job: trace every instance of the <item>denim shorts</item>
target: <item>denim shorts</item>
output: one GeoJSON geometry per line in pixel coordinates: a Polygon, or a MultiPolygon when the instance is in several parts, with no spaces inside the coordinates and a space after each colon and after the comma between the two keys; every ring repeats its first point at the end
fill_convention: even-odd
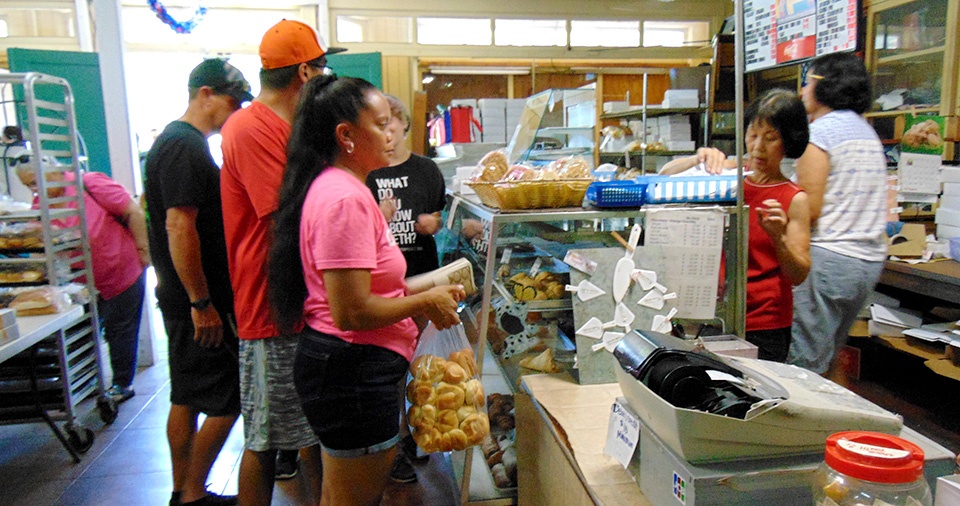
{"type": "Polygon", "coordinates": [[[307,327],[301,335],[294,366],[294,381],[305,415],[325,451],[334,457],[351,458],[384,451],[394,446],[398,442],[399,418],[397,384],[406,375],[409,363],[403,356],[380,346],[352,344],[337,337],[318,332],[307,327]]]}

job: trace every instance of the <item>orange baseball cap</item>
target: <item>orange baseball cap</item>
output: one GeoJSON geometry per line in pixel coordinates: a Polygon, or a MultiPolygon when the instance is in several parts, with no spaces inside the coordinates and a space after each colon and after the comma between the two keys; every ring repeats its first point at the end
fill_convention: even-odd
{"type": "Polygon", "coordinates": [[[346,48],[324,47],[313,28],[302,22],[283,19],[264,34],[259,49],[261,64],[264,69],[275,69],[295,65],[314,60],[322,56],[346,51],[346,48]]]}

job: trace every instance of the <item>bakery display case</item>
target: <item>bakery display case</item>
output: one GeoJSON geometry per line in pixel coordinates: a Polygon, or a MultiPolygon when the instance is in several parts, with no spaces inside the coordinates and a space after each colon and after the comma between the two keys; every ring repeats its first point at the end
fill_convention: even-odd
{"type": "Polygon", "coordinates": [[[899,137],[895,121],[906,113],[954,116],[960,114],[957,65],[960,55],[958,35],[958,18],[960,14],[960,0],[876,0],[865,4],[867,29],[865,62],[872,76],[874,107],[864,115],[871,121],[881,138],[895,142],[899,137]]]}
{"type": "MultiPolygon", "coordinates": [[[[472,263],[476,285],[482,288],[468,303],[461,315],[469,339],[484,372],[481,378],[486,394],[492,437],[481,445],[451,455],[464,504],[511,504],[516,502],[514,393],[519,395],[520,378],[528,374],[568,372],[582,383],[613,381],[613,369],[599,359],[609,355],[578,334],[587,316],[604,312],[614,313],[615,302],[608,295],[616,289],[610,282],[614,265],[624,257],[624,243],[634,227],[654,227],[651,217],[658,213],[678,211],[719,215],[721,245],[717,244],[720,284],[707,285],[714,303],[711,315],[689,318],[674,312],[676,293],[663,295],[657,307],[635,287],[623,301],[637,317],[635,327],[650,326],[650,317],[657,313],[674,328],[693,337],[702,328],[712,328],[719,333],[743,334],[745,276],[731,273],[745,273],[745,252],[739,243],[738,223],[746,219],[745,209],[736,205],[658,205],[632,209],[602,210],[573,207],[554,209],[500,210],[483,205],[477,196],[452,193],[448,193],[447,228],[452,238],[441,251],[443,265],[464,257],[472,263]],[[592,281],[607,295],[584,304],[586,284],[592,281]],[[593,274],[589,276],[579,269],[590,270],[594,258],[593,274]]],[[[657,260],[639,254],[636,267],[643,270],[677,253],[663,250],[657,260]]],[[[651,238],[637,248],[654,249],[651,238]]],[[[663,284],[674,285],[660,277],[663,284]]]]}
{"type": "Polygon", "coordinates": [[[37,209],[24,210],[4,202],[6,212],[0,215],[0,298],[16,310],[16,319],[5,323],[0,339],[0,424],[46,422],[76,462],[92,446],[94,433],[77,422],[77,406],[83,400],[96,397],[101,420],[110,424],[117,416],[117,405],[105,394],[99,323],[84,205],[79,148],[71,89],[66,80],[37,73],[0,75],[0,83],[11,83],[22,102],[17,112],[28,147],[17,159],[18,169],[33,170],[36,183],[37,209]],[[63,288],[67,285],[80,290],[81,296],[71,303],[63,288]],[[63,420],[63,431],[55,424],[63,420]],[[48,190],[63,189],[51,195],[48,190]]]}
{"type": "Polygon", "coordinates": [[[529,97],[521,114],[520,122],[506,149],[510,162],[545,162],[572,155],[581,155],[592,160],[594,143],[596,116],[596,90],[591,87],[572,89],[548,89],[529,97]]]}

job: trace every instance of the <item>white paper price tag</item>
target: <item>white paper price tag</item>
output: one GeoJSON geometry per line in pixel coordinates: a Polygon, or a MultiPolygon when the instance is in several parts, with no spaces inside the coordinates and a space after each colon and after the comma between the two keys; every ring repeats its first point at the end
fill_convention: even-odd
{"type": "Polygon", "coordinates": [[[510,260],[512,256],[512,248],[507,247],[509,248],[505,248],[502,254],[501,260],[501,264],[509,264],[510,260]]]}
{"type": "Polygon", "coordinates": [[[529,271],[529,276],[533,277],[537,276],[536,275],[539,271],[542,265],[542,259],[538,257],[534,262],[529,271]]]}
{"type": "Polygon", "coordinates": [[[624,468],[628,466],[639,443],[640,431],[640,423],[638,418],[622,406],[618,400],[613,404],[609,422],[606,443],[604,449],[604,454],[609,455],[620,463],[624,468]]]}

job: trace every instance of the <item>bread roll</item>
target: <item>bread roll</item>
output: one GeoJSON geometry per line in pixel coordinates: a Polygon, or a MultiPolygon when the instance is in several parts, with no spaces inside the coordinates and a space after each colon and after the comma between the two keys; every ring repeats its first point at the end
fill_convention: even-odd
{"type": "Polygon", "coordinates": [[[457,411],[458,418],[461,422],[469,416],[477,413],[475,406],[465,404],[464,406],[460,407],[457,411]]]}
{"type": "Polygon", "coordinates": [[[444,381],[448,383],[455,384],[463,382],[469,377],[466,371],[458,363],[449,361],[445,364],[444,377],[444,381]]]}
{"type": "Polygon", "coordinates": [[[468,348],[463,350],[451,353],[447,360],[455,362],[463,368],[468,378],[476,376],[478,371],[476,364],[474,355],[471,349],[468,348]]]}
{"type": "Polygon", "coordinates": [[[489,468],[495,465],[502,463],[502,456],[504,452],[503,450],[497,450],[497,451],[488,456],[486,461],[489,468]]]}
{"type": "Polygon", "coordinates": [[[509,169],[510,165],[505,153],[502,151],[496,150],[488,153],[479,161],[480,173],[475,175],[475,178],[482,181],[495,182],[502,179],[509,169]]]}
{"type": "Polygon", "coordinates": [[[442,381],[445,369],[446,362],[443,358],[432,355],[422,355],[411,362],[410,371],[414,379],[434,383],[442,381]]]}
{"type": "Polygon", "coordinates": [[[484,389],[479,379],[471,379],[464,383],[464,389],[465,393],[464,402],[465,405],[471,405],[479,408],[484,406],[484,389]]]}
{"type": "Polygon", "coordinates": [[[444,451],[459,450],[464,450],[468,445],[468,440],[466,434],[462,431],[458,429],[454,429],[446,433],[442,434],[441,445],[444,449],[444,451]]]}
{"type": "Polygon", "coordinates": [[[455,410],[441,410],[438,414],[435,426],[441,433],[445,433],[457,428],[459,428],[460,423],[455,410]]]}
{"type": "Polygon", "coordinates": [[[457,385],[442,382],[438,384],[436,391],[437,391],[436,406],[442,410],[456,410],[463,406],[465,395],[464,389],[457,385]]]}
{"type": "Polygon", "coordinates": [[[500,451],[500,448],[496,440],[494,439],[488,434],[481,442],[481,448],[484,454],[484,458],[489,458],[494,454],[500,451]]]}
{"type": "Polygon", "coordinates": [[[429,404],[435,404],[437,397],[437,391],[431,382],[416,380],[412,380],[407,387],[407,398],[413,405],[422,406],[429,404]]]}
{"type": "Polygon", "coordinates": [[[460,424],[460,428],[466,435],[470,444],[476,444],[482,441],[484,437],[488,435],[490,431],[489,421],[486,414],[482,413],[476,413],[465,418],[460,424]]]}
{"type": "Polygon", "coordinates": [[[417,444],[424,452],[431,453],[441,451],[441,445],[442,435],[439,430],[435,429],[418,429],[414,431],[413,437],[417,444]]]}
{"type": "Polygon", "coordinates": [[[436,423],[438,414],[436,407],[430,404],[422,406],[412,406],[408,411],[408,423],[415,428],[424,428],[428,429],[434,427],[436,423]]]}

